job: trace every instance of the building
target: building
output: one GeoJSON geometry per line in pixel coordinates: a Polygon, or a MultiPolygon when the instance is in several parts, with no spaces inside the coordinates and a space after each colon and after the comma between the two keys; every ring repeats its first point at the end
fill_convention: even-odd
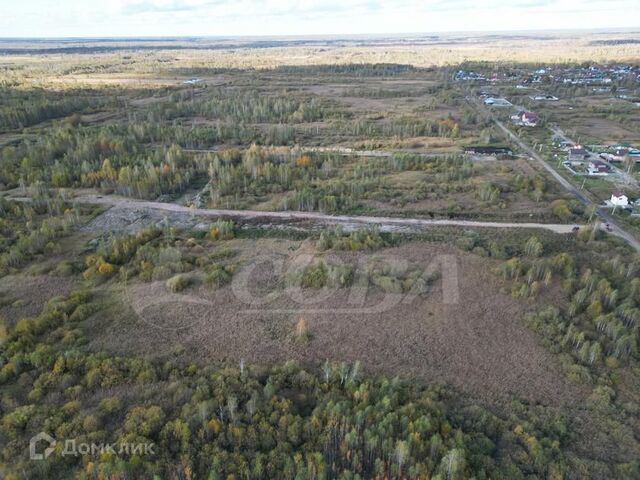
{"type": "Polygon", "coordinates": [[[568,153],[568,157],[569,161],[583,161],[589,157],[589,153],[586,149],[579,145],[577,145],[569,149],[568,153]]]}
{"type": "Polygon", "coordinates": [[[511,116],[511,119],[514,124],[524,126],[535,127],[538,123],[539,119],[537,114],[532,112],[524,111],[519,111],[519,112],[511,116]]]}
{"type": "Polygon", "coordinates": [[[469,146],[464,148],[465,153],[481,155],[494,155],[498,157],[508,157],[513,155],[513,152],[511,148],[503,146],[469,146]]]}
{"type": "Polygon", "coordinates": [[[610,155],[611,161],[624,161],[628,156],[636,160],[634,161],[640,161],[640,151],[630,146],[615,146],[611,151],[610,155]]]}
{"type": "Polygon", "coordinates": [[[469,81],[482,80],[486,80],[485,75],[481,74],[471,71],[460,70],[454,76],[455,80],[460,81],[469,81]]]}
{"type": "Polygon", "coordinates": [[[557,101],[560,100],[556,97],[552,95],[548,94],[541,94],[530,97],[534,100],[539,101],[557,101]]]}
{"type": "Polygon", "coordinates": [[[608,175],[611,171],[611,167],[602,161],[600,160],[594,160],[589,162],[588,169],[588,174],[593,176],[594,175],[608,175]]]}
{"type": "Polygon", "coordinates": [[[485,105],[496,107],[509,107],[513,105],[507,100],[503,98],[499,97],[489,97],[484,100],[485,105]]]}
{"type": "Polygon", "coordinates": [[[610,201],[613,206],[617,206],[626,207],[629,205],[629,200],[627,196],[622,192],[617,191],[612,193],[610,201]]]}

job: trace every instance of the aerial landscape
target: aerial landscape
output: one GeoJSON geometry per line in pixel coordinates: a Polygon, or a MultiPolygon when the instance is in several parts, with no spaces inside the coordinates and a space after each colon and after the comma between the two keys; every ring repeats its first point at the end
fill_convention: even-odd
{"type": "MultiPolygon", "coordinates": [[[[241,31],[234,35],[189,31],[184,11],[215,9],[206,2],[122,2],[124,15],[176,19],[177,30],[103,30],[112,10],[92,29],[59,33],[61,18],[42,13],[38,32],[0,22],[0,207],[0,479],[351,479],[555,479],[640,479],[640,28],[525,29],[479,31],[456,24],[447,31],[386,33],[365,22],[344,33],[241,31]]],[[[312,9],[301,14],[304,22],[322,15],[312,9]]]]}

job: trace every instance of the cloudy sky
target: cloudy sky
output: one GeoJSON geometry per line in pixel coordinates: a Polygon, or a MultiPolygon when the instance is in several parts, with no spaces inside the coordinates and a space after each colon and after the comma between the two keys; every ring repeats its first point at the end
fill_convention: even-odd
{"type": "Polygon", "coordinates": [[[579,28],[639,27],[640,0],[314,0],[0,0],[0,37],[147,36],[222,36],[398,33],[556,29],[579,28]]]}

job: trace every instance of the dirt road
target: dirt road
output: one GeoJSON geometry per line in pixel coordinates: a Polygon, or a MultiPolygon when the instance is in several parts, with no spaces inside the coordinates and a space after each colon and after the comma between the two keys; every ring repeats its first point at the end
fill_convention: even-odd
{"type": "Polygon", "coordinates": [[[400,230],[404,227],[418,229],[431,226],[452,226],[471,227],[545,229],[561,234],[571,233],[575,225],[569,224],[520,223],[458,220],[403,218],[368,216],[332,215],[315,212],[287,211],[263,211],[192,208],[178,204],[139,200],[119,196],[79,195],[72,200],[79,203],[116,207],[136,210],[149,209],[202,217],[239,219],[248,221],[255,220],[267,222],[272,221],[289,222],[304,221],[330,225],[369,225],[376,226],[389,231],[400,230]]]}

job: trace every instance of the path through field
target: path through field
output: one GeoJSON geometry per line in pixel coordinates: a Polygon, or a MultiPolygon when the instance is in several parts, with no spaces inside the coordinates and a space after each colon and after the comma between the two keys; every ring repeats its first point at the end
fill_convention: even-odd
{"type": "Polygon", "coordinates": [[[526,223],[437,219],[407,218],[343,215],[333,215],[316,212],[288,211],[265,211],[192,208],[186,206],[170,203],[140,200],[117,196],[79,195],[72,200],[78,203],[99,205],[138,210],[143,209],[156,210],[183,214],[192,216],[236,219],[254,221],[271,221],[288,222],[303,221],[331,225],[341,225],[348,226],[367,225],[376,226],[383,231],[395,231],[405,228],[417,230],[432,226],[455,226],[468,227],[545,229],[561,234],[571,233],[577,224],[560,224],[526,223]]]}

